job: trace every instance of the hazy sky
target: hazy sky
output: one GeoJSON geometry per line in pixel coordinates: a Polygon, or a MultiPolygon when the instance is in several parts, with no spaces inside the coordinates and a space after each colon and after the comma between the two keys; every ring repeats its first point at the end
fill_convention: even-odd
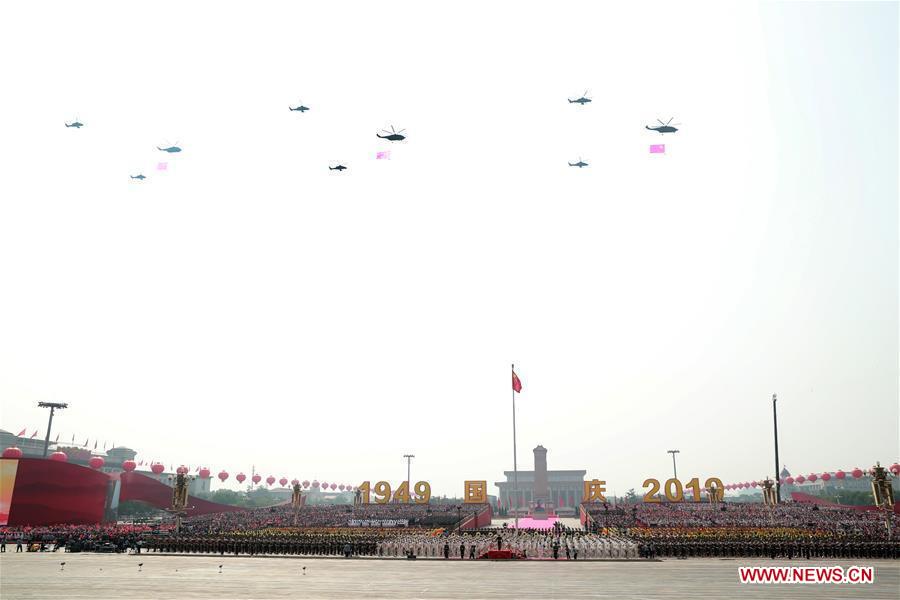
{"type": "Polygon", "coordinates": [[[584,469],[620,493],[650,477],[670,476],[669,448],[679,448],[679,475],[743,481],[773,473],[771,393],[779,393],[781,461],[798,474],[898,460],[898,4],[625,3],[419,2],[30,2],[5,4],[0,19],[3,72],[0,207],[0,427],[14,432],[47,427],[38,401],[70,402],[54,423],[54,431],[133,447],[142,459],[196,465],[347,483],[405,480],[404,453],[415,453],[412,480],[429,480],[437,494],[460,495],[464,478],[494,481],[512,467],[510,362],[526,386],[518,400],[519,467],[532,468],[531,447],[545,445],[550,469],[584,469]],[[392,124],[409,135],[401,145],[375,139],[375,130],[392,124]],[[680,132],[662,137],[643,126],[673,116],[680,132]],[[565,102],[587,90],[594,102],[584,107],[565,102]],[[350,170],[339,175],[326,170],[330,160],[343,160],[350,170]],[[167,156],[154,147],[178,143],[185,151],[167,156]],[[648,145],[666,142],[666,156],[649,155],[648,145]],[[301,101],[312,110],[303,114],[286,110],[301,101]],[[581,156],[590,168],[567,167],[581,156]],[[374,160],[386,148],[392,160],[374,160]]]}

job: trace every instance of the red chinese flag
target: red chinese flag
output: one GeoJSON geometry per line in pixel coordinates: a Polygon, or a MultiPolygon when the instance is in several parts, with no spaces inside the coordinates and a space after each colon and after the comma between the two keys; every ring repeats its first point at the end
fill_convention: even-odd
{"type": "Polygon", "coordinates": [[[35,430],[33,434],[29,437],[31,438],[35,438],[37,434],[37,430],[35,430]]]}
{"type": "Polygon", "coordinates": [[[512,387],[515,392],[520,393],[522,389],[522,384],[520,380],[513,370],[512,375],[512,387]]]}
{"type": "Polygon", "coordinates": [[[17,438],[18,437],[24,436],[27,430],[28,429],[23,429],[17,434],[17,438]]]}

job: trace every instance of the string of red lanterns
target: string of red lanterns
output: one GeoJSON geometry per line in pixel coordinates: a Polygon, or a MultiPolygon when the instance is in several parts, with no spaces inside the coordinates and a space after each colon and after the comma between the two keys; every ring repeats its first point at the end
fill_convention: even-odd
{"type": "MultiPolygon", "coordinates": [[[[295,478],[290,481],[291,485],[301,485],[305,490],[310,488],[335,491],[352,491],[355,486],[348,484],[340,484],[305,480],[301,481],[295,478]]],[[[12,446],[3,449],[2,458],[13,459],[23,458],[24,454],[20,448],[12,446]]],[[[101,456],[92,456],[88,461],[88,465],[91,469],[98,470],[102,469],[107,461],[101,456]]],[[[149,470],[155,475],[160,475],[166,471],[164,463],[152,460],[149,464],[149,470]]],[[[129,473],[136,471],[138,464],[132,459],[126,459],[121,466],[122,470],[129,473]]],[[[59,462],[68,462],[68,455],[61,451],[56,451],[47,458],[59,462]]],[[[208,467],[197,467],[196,471],[200,479],[209,479],[212,473],[208,467]]],[[[230,478],[229,472],[223,469],[217,474],[217,478],[223,483],[230,478]]],[[[181,465],[175,469],[176,474],[187,475],[190,471],[189,466],[181,465]]],[[[247,477],[243,472],[238,472],[235,478],[239,484],[243,484],[247,477]]],[[[262,480],[261,475],[255,474],[249,479],[257,486],[262,480]]],[[[276,481],[275,476],[269,475],[265,481],[268,486],[272,486],[276,481]]],[[[288,478],[283,476],[277,480],[282,487],[286,487],[288,483],[288,478]]],[[[900,471],[900,465],[896,465],[898,473],[900,471]]]]}
{"type": "MultiPolygon", "coordinates": [[[[826,482],[830,481],[833,477],[838,480],[844,480],[849,475],[854,479],[859,479],[866,474],[861,468],[857,467],[848,472],[839,469],[835,472],[811,473],[806,476],[802,475],[779,478],[779,484],[786,485],[802,484],[806,482],[813,483],[820,479],[826,482]]],[[[751,488],[755,488],[761,483],[756,481],[750,482],[732,483],[724,486],[725,490],[735,490],[751,488]]],[[[900,463],[894,463],[887,469],[895,476],[900,476],[900,463]]]]}

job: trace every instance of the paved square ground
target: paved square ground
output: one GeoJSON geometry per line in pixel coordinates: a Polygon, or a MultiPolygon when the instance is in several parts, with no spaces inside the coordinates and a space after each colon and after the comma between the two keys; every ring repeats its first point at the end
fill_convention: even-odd
{"type": "Polygon", "coordinates": [[[616,562],[590,561],[522,561],[510,562],[379,559],[333,559],[128,555],[74,553],[14,554],[0,554],[0,599],[149,599],[158,600],[276,598],[329,598],[403,599],[502,598],[517,599],[574,598],[659,599],[796,598],[887,598],[895,600],[900,596],[900,562],[868,560],[795,562],[706,559],[616,562]],[[871,565],[875,567],[875,585],[740,585],[737,573],[738,565],[871,565]],[[62,572],[60,561],[67,562],[62,572]]]}

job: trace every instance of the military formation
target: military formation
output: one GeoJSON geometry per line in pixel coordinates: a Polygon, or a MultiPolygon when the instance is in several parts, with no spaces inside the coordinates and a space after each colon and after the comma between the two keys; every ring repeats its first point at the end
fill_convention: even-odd
{"type": "Polygon", "coordinates": [[[263,555],[347,556],[374,556],[378,554],[378,534],[359,535],[348,532],[331,534],[309,534],[245,536],[183,536],[173,535],[149,536],[141,542],[141,548],[149,552],[196,554],[243,555],[252,556],[263,555]]]}
{"type": "Polygon", "coordinates": [[[639,556],[643,558],[668,558],[716,557],[792,559],[840,559],[844,558],[891,559],[900,558],[900,543],[884,541],[843,541],[821,540],[763,541],[752,540],[734,541],[703,541],[663,540],[638,543],[639,556]]]}

